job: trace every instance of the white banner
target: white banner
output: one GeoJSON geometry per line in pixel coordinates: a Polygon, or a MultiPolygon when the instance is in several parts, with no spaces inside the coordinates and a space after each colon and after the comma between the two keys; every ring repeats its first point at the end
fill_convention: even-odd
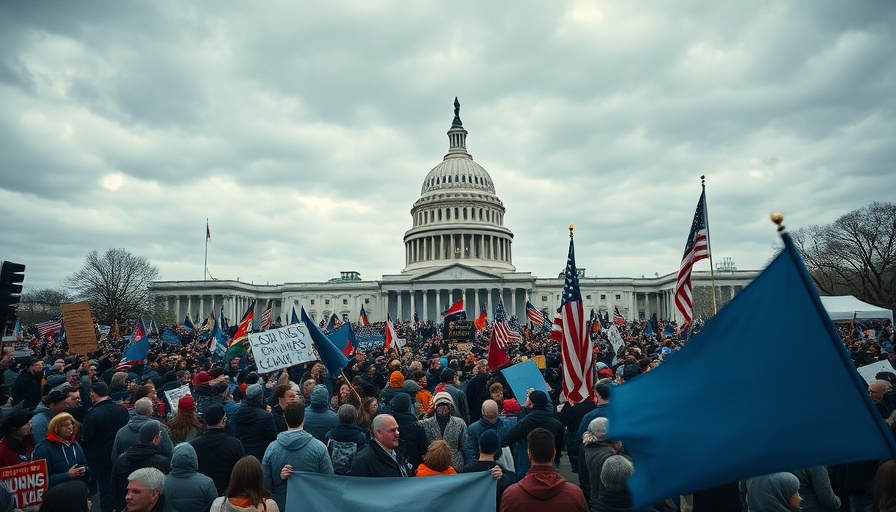
{"type": "Polygon", "coordinates": [[[172,390],[164,391],[170,406],[170,417],[174,417],[177,413],[179,400],[184,396],[192,394],[188,385],[184,385],[180,387],[172,390]]]}
{"type": "Polygon", "coordinates": [[[880,361],[864,366],[858,368],[858,372],[868,384],[877,379],[875,378],[876,374],[882,372],[896,373],[896,372],[890,362],[885,360],[886,361],[880,361]]]}
{"type": "Polygon", "coordinates": [[[299,323],[258,333],[249,333],[248,339],[259,373],[266,373],[305,362],[319,360],[320,358],[315,349],[307,327],[304,323],[299,323]]]}

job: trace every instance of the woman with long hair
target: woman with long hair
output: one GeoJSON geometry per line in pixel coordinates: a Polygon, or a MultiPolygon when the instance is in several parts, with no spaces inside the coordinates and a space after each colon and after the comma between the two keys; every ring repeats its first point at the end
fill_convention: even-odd
{"type": "Polygon", "coordinates": [[[433,441],[430,445],[422,463],[418,467],[416,471],[416,476],[430,476],[439,475],[456,474],[456,470],[452,466],[452,455],[449,446],[446,441],[440,439],[433,441]]]}
{"type": "Polygon", "coordinates": [[[877,512],[896,512],[896,461],[891,459],[884,462],[878,468],[875,478],[873,489],[873,510],[877,512]]]}
{"type": "Polygon", "coordinates": [[[49,478],[49,487],[73,480],[79,480],[87,484],[90,476],[85,455],[75,436],[79,425],[69,413],[64,412],[56,415],[49,421],[47,438],[39,442],[34,451],[34,459],[46,459],[47,471],[49,478]]]}
{"type": "Polygon", "coordinates": [[[197,436],[202,431],[202,425],[197,418],[195,414],[195,406],[194,401],[191,395],[185,395],[178,400],[178,408],[177,413],[167,424],[172,443],[176,445],[183,442],[188,442],[197,436]]]}
{"type": "Polygon", "coordinates": [[[81,481],[74,480],[62,483],[48,490],[43,496],[42,504],[40,505],[39,512],[89,512],[91,507],[91,503],[89,499],[89,492],[87,486],[81,481]]]}
{"type": "Polygon", "coordinates": [[[231,473],[230,482],[222,497],[218,497],[212,504],[210,512],[280,512],[276,502],[271,498],[271,494],[264,488],[262,467],[258,459],[250,455],[242,458],[235,464],[231,473]]]}
{"type": "Polygon", "coordinates": [[[337,413],[340,407],[348,403],[349,398],[353,393],[351,385],[347,382],[343,380],[340,380],[337,386],[337,391],[331,399],[331,409],[337,413]]]}
{"type": "Polygon", "coordinates": [[[32,427],[30,419],[32,415],[30,411],[22,409],[16,409],[6,415],[0,428],[0,467],[5,467],[27,462],[32,460],[35,442],[31,434],[32,427]]]}
{"type": "Polygon", "coordinates": [[[361,407],[359,408],[356,423],[361,430],[365,432],[369,440],[371,435],[370,429],[373,418],[378,407],[378,400],[374,397],[364,397],[361,401],[361,407]]]}

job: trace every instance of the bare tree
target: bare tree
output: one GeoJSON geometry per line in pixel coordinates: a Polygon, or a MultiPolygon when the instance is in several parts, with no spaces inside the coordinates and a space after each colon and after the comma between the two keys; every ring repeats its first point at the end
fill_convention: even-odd
{"type": "Polygon", "coordinates": [[[146,258],[133,255],[124,249],[110,249],[101,255],[96,251],[91,252],[87,257],[83,268],[65,280],[64,285],[75,293],[78,299],[90,302],[96,318],[102,323],[110,323],[115,320],[123,321],[141,315],[151,315],[154,311],[154,302],[149,290],[149,284],[160,277],[159,269],[150,263],[146,258]]]}
{"type": "Polygon", "coordinates": [[[73,298],[66,290],[46,288],[46,289],[27,290],[22,295],[21,301],[17,309],[17,313],[19,318],[23,324],[32,324],[37,322],[44,321],[61,314],[61,304],[73,302],[73,298]]]}
{"type": "Polygon", "coordinates": [[[851,294],[862,300],[880,306],[896,310],[896,204],[875,202],[867,207],[845,214],[830,225],[821,226],[813,225],[795,231],[793,235],[816,285],[822,293],[835,295],[840,294],[851,294]]]}

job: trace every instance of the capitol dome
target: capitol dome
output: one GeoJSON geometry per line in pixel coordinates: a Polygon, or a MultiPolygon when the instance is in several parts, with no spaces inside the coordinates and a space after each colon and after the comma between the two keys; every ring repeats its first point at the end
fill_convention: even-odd
{"type": "Polygon", "coordinates": [[[448,133],[449,149],[442,162],[435,166],[424,178],[420,197],[412,207],[413,227],[405,233],[406,261],[405,272],[426,271],[459,263],[492,273],[515,272],[511,257],[512,232],[502,225],[505,209],[496,194],[494,184],[488,172],[472,159],[466,148],[466,131],[459,116],[460,104],[455,97],[455,116],[448,133]]]}

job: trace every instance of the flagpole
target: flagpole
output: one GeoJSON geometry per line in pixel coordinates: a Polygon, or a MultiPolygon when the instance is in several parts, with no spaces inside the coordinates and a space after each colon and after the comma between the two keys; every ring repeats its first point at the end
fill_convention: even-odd
{"type": "Polygon", "coordinates": [[[704,213],[707,235],[707,250],[709,255],[711,278],[712,301],[713,303],[714,315],[718,313],[716,295],[716,288],[714,278],[714,266],[712,256],[711,241],[709,223],[708,206],[707,208],[705,193],[705,175],[701,175],[701,185],[703,190],[702,193],[704,200],[704,213]]]}
{"type": "Polygon", "coordinates": [[[209,233],[208,217],[207,220],[207,234],[205,242],[205,249],[204,266],[204,270],[203,281],[207,280],[208,271],[207,273],[207,257],[208,247],[209,233]]]}

